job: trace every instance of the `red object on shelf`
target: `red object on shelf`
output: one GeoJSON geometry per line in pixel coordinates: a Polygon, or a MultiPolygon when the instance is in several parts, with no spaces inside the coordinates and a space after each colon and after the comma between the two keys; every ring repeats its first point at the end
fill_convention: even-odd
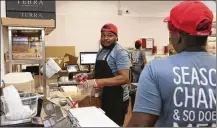
{"type": "Polygon", "coordinates": [[[153,46],[152,53],[153,54],[157,54],[157,46],[153,46]]]}
{"type": "Polygon", "coordinates": [[[164,54],[168,54],[169,50],[168,51],[168,46],[164,46],[164,54]]]}
{"type": "Polygon", "coordinates": [[[153,48],[154,46],[154,39],[152,38],[143,38],[141,39],[142,41],[142,48],[153,48]]]}

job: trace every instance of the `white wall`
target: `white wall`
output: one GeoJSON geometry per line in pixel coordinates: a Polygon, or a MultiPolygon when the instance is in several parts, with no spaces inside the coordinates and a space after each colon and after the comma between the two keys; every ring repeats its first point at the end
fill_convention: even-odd
{"type": "MultiPolygon", "coordinates": [[[[126,47],[133,46],[133,42],[139,38],[144,37],[149,37],[154,38],[159,54],[163,53],[163,46],[168,45],[168,31],[166,27],[166,24],[162,22],[164,18],[169,15],[170,9],[176,5],[180,1],[121,1],[119,5],[117,1],[57,1],[57,27],[46,39],[48,45],[52,45],[56,46],[61,45],[68,46],[72,45],[76,47],[76,55],[78,56],[80,51],[97,51],[100,35],[100,29],[103,24],[110,22],[116,24],[119,30],[119,42],[122,46],[126,47]],[[124,12],[129,9],[130,14],[123,14],[122,16],[118,16],[117,13],[118,7],[124,12]]],[[[204,3],[214,11],[216,11],[215,5],[215,1],[204,1],[204,3]]]]}
{"type": "Polygon", "coordinates": [[[140,38],[145,37],[150,37],[155,39],[155,43],[160,50],[159,53],[162,53],[163,46],[168,44],[168,31],[165,24],[163,22],[164,17],[168,16],[170,8],[175,5],[175,2],[169,1],[152,1],[121,1],[121,8],[125,13],[125,10],[129,10],[130,14],[125,14],[121,16],[117,16],[118,2],[116,1],[57,1],[57,27],[50,35],[46,37],[47,45],[52,45],[56,46],[61,45],[69,46],[72,45],[76,47],[76,55],[78,56],[80,51],[97,51],[99,47],[100,30],[102,26],[106,23],[113,23],[118,26],[119,32],[119,43],[125,47],[134,46],[134,41],[140,38]],[[155,5],[155,7],[152,6],[155,5]]]}

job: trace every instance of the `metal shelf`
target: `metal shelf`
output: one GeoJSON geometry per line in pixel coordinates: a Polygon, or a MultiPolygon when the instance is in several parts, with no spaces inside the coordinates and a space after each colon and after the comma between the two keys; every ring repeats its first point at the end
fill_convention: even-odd
{"type": "MultiPolygon", "coordinates": [[[[42,61],[42,59],[38,60],[11,60],[11,64],[43,64],[42,61]]],[[[5,62],[9,62],[9,60],[8,60],[5,62]]]]}
{"type": "MultiPolygon", "coordinates": [[[[44,67],[43,70],[43,78],[42,82],[43,88],[44,97],[46,98],[47,95],[46,94],[47,90],[46,92],[46,70],[45,66],[46,62],[45,53],[45,28],[38,28],[22,27],[8,27],[8,31],[9,47],[8,45],[9,60],[5,61],[9,63],[9,72],[12,72],[12,69],[13,65],[18,64],[22,65],[23,64],[39,64],[39,65],[44,67]],[[13,60],[12,57],[12,38],[14,31],[19,31],[23,34],[30,37],[35,33],[38,34],[40,34],[41,38],[42,45],[41,46],[41,53],[42,59],[38,59],[20,60],[13,60]]],[[[39,71],[40,73],[40,68],[39,71]]]]}
{"type": "Polygon", "coordinates": [[[19,30],[23,31],[27,30],[31,31],[38,30],[44,30],[44,28],[37,28],[23,27],[9,27],[8,30],[19,30]]]}

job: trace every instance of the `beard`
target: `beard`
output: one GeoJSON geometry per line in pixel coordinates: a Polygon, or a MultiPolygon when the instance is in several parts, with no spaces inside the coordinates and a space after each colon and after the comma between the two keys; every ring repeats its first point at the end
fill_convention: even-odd
{"type": "Polygon", "coordinates": [[[106,46],[105,46],[101,43],[102,48],[105,49],[112,49],[116,44],[116,42],[112,43],[110,44],[112,45],[106,46]]]}

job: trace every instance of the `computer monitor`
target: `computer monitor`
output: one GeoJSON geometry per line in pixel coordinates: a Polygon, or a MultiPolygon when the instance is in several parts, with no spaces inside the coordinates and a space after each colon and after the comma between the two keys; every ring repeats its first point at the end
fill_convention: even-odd
{"type": "Polygon", "coordinates": [[[80,64],[83,65],[90,65],[95,64],[95,63],[97,56],[97,52],[80,52],[80,64]]]}

